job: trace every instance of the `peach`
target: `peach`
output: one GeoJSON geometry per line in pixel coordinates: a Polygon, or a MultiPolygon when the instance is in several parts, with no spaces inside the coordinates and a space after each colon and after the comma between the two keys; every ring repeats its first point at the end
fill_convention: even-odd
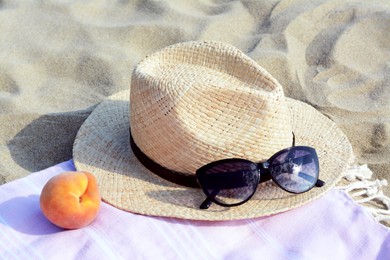
{"type": "Polygon", "coordinates": [[[96,179],[91,173],[72,171],[62,173],[51,178],[45,185],[42,190],[40,197],[40,206],[43,213],[49,221],[58,226],[67,229],[77,229],[89,225],[96,217],[99,211],[101,198],[100,196],[96,179]]]}

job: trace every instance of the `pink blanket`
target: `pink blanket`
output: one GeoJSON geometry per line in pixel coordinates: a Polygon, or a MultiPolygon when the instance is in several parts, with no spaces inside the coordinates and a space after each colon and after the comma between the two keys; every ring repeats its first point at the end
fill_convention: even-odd
{"type": "Polygon", "coordinates": [[[334,189],[321,198],[303,207],[273,216],[239,221],[210,222],[192,221],[169,218],[148,217],[125,212],[103,203],[98,217],[90,226],[77,230],[63,230],[49,223],[41,212],[39,205],[40,190],[49,178],[61,172],[74,169],[73,161],[68,161],[21,179],[0,186],[0,258],[7,259],[362,259],[390,259],[390,229],[373,221],[371,217],[344,192],[334,189]]]}

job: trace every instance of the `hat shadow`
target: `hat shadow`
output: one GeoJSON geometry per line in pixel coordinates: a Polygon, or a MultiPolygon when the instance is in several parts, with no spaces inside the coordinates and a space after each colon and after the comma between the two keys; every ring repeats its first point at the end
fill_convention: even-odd
{"type": "Polygon", "coordinates": [[[94,105],[84,110],[80,110],[71,112],[47,114],[40,117],[34,120],[17,133],[7,144],[13,162],[30,172],[38,171],[49,167],[72,158],[72,152],[73,142],[80,127],[85,120],[97,105],[94,105]]]}
{"type": "Polygon", "coordinates": [[[30,235],[46,235],[56,233],[64,230],[49,222],[43,214],[40,208],[39,203],[39,196],[34,194],[26,197],[21,196],[15,197],[0,204],[0,209],[2,221],[0,222],[1,224],[9,227],[18,232],[30,235]]]}

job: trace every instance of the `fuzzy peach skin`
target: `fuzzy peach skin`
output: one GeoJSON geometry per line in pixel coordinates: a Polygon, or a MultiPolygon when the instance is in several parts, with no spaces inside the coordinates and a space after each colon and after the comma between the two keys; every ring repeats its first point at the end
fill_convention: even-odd
{"type": "Polygon", "coordinates": [[[85,172],[79,172],[74,171],[70,172],[65,172],[51,178],[45,185],[42,190],[40,197],[40,206],[44,215],[54,224],[65,229],[77,229],[89,225],[96,217],[99,211],[101,198],[100,196],[96,179],[92,174],[85,172]]]}

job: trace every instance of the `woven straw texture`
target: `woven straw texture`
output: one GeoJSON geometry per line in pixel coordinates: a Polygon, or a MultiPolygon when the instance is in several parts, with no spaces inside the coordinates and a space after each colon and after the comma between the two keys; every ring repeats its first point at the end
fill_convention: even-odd
{"type": "Polygon", "coordinates": [[[80,128],[74,144],[73,155],[77,169],[93,173],[97,178],[103,200],[121,209],[141,214],[203,220],[225,220],[249,218],[269,215],[300,206],[322,195],[339,181],[344,171],[353,158],[352,148],[346,137],[332,121],[307,104],[284,97],[282,88],[277,81],[263,69],[234,47],[218,43],[200,42],[192,42],[174,45],[147,57],[137,66],[133,73],[131,90],[119,92],[100,104],[80,128]],[[280,149],[291,146],[292,136],[291,131],[295,133],[297,145],[306,145],[316,148],[320,162],[320,178],[326,182],[326,186],[298,195],[287,193],[271,182],[261,184],[252,199],[241,206],[229,208],[213,205],[207,210],[200,210],[199,206],[206,197],[200,189],[183,187],[164,180],[146,169],[136,158],[130,148],[129,139],[129,125],[135,141],[142,151],[155,161],[169,169],[191,174],[202,165],[217,159],[239,157],[259,161],[266,159],[280,149]]]}
{"type": "Polygon", "coordinates": [[[212,161],[228,158],[245,158],[256,161],[267,159],[277,151],[290,146],[292,142],[291,121],[281,85],[266,71],[235,47],[221,43],[209,42],[188,42],[173,45],[151,55],[138,64],[133,73],[131,91],[131,132],[136,143],[147,156],[169,169],[184,173],[193,173],[202,166],[212,161]]]}

